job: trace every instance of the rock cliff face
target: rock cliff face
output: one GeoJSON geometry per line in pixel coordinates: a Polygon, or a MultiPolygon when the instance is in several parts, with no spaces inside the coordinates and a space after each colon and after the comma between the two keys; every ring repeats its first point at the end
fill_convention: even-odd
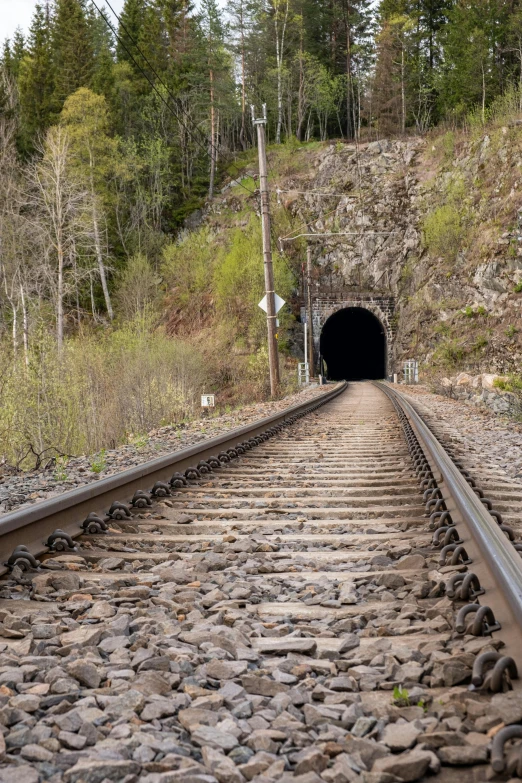
{"type": "Polygon", "coordinates": [[[314,155],[310,173],[288,180],[280,197],[285,207],[314,233],[331,235],[312,239],[316,294],[336,295],[344,291],[396,297],[394,357],[396,369],[405,358],[417,358],[427,374],[451,375],[459,371],[516,373],[522,358],[522,292],[522,225],[518,231],[518,209],[522,204],[518,191],[522,162],[522,131],[517,127],[499,127],[474,138],[447,134],[433,138],[375,142],[365,145],[330,144],[314,155]]]}

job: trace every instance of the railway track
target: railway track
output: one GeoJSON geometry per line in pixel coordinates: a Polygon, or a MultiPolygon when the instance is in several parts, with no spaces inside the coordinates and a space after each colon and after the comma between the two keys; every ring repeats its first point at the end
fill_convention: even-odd
{"type": "Polygon", "coordinates": [[[517,514],[522,488],[499,474],[487,473],[487,496],[464,469],[453,462],[406,399],[386,385],[363,383],[339,386],[324,397],[261,422],[0,519],[0,550],[6,563],[0,586],[0,783],[27,781],[185,783],[288,783],[389,783],[420,780],[467,783],[522,776],[522,692],[518,687],[518,671],[522,665],[522,567],[517,545],[522,531],[517,514]]]}

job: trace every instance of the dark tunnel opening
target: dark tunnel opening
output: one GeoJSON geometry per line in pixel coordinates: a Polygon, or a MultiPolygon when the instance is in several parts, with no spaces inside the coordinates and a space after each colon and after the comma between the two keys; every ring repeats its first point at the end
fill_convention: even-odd
{"type": "Polygon", "coordinates": [[[340,310],[328,318],[322,330],[320,341],[320,350],[327,368],[326,377],[331,380],[344,380],[383,379],[386,374],[386,338],[383,326],[376,316],[364,308],[354,307],[340,310]]]}

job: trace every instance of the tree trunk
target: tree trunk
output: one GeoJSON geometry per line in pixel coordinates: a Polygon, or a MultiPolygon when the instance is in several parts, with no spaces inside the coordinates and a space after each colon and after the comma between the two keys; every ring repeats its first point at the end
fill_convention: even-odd
{"type": "Polygon", "coordinates": [[[92,210],[93,227],[94,235],[95,249],[101,282],[106,305],[108,316],[112,320],[114,316],[107,280],[106,272],[103,259],[100,236],[98,218],[96,207],[96,195],[94,189],[94,184],[91,170],[91,188],[92,210]]]}
{"type": "Polygon", "coordinates": [[[20,284],[20,295],[22,307],[23,329],[23,339],[24,357],[25,365],[28,366],[29,364],[28,347],[28,316],[26,304],[25,295],[24,289],[22,284],[20,284]]]}
{"type": "Polygon", "coordinates": [[[303,57],[303,31],[302,16],[301,19],[300,39],[299,60],[299,84],[298,95],[297,118],[296,137],[301,143],[302,139],[302,129],[305,116],[305,79],[303,57]]]}
{"type": "Polygon", "coordinates": [[[519,41],[519,46],[518,51],[520,68],[519,71],[519,112],[522,112],[522,37],[519,41]]]}
{"type": "Polygon", "coordinates": [[[405,83],[405,67],[404,46],[402,46],[401,55],[401,130],[403,135],[405,134],[406,124],[406,106],[405,83]]]}
{"type": "Polygon", "coordinates": [[[246,70],[245,55],[244,17],[243,1],[241,0],[240,9],[241,60],[241,96],[242,104],[241,127],[239,137],[239,141],[244,152],[247,148],[246,137],[246,95],[245,74],[246,70]]]}
{"type": "Polygon", "coordinates": [[[353,85],[352,80],[351,47],[350,5],[348,1],[345,7],[346,42],[346,63],[347,85],[347,139],[353,139],[352,111],[353,85]]]}
{"type": "Polygon", "coordinates": [[[215,117],[214,94],[214,73],[211,67],[210,72],[210,118],[211,122],[210,147],[211,161],[209,190],[208,194],[209,200],[212,200],[214,193],[214,187],[216,171],[215,146],[215,117]]]}
{"type": "Polygon", "coordinates": [[[486,92],[485,71],[484,64],[482,61],[482,121],[483,125],[485,124],[486,114],[486,92]]]}
{"type": "Polygon", "coordinates": [[[277,99],[278,113],[276,135],[276,143],[280,145],[283,120],[283,105],[282,82],[282,72],[284,60],[284,48],[289,9],[289,0],[286,0],[285,13],[281,30],[281,37],[279,31],[279,1],[275,5],[275,13],[274,20],[276,36],[276,53],[277,75],[277,99]]]}
{"type": "Polygon", "coordinates": [[[56,325],[57,333],[57,343],[59,354],[63,349],[64,319],[64,255],[61,231],[61,227],[58,228],[57,243],[58,273],[57,288],[57,321],[56,325]]]}

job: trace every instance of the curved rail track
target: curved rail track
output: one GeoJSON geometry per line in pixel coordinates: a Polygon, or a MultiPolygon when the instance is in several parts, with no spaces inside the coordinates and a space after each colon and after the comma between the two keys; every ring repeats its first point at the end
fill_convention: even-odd
{"type": "Polygon", "coordinates": [[[489,477],[487,495],[439,443],[407,399],[385,383],[341,384],[316,400],[199,445],[0,518],[0,547],[5,565],[0,590],[0,781],[188,783],[289,783],[387,783],[435,779],[447,783],[522,778],[522,692],[517,685],[522,663],[522,526],[509,507],[522,501],[522,488],[500,476],[489,477]]]}

